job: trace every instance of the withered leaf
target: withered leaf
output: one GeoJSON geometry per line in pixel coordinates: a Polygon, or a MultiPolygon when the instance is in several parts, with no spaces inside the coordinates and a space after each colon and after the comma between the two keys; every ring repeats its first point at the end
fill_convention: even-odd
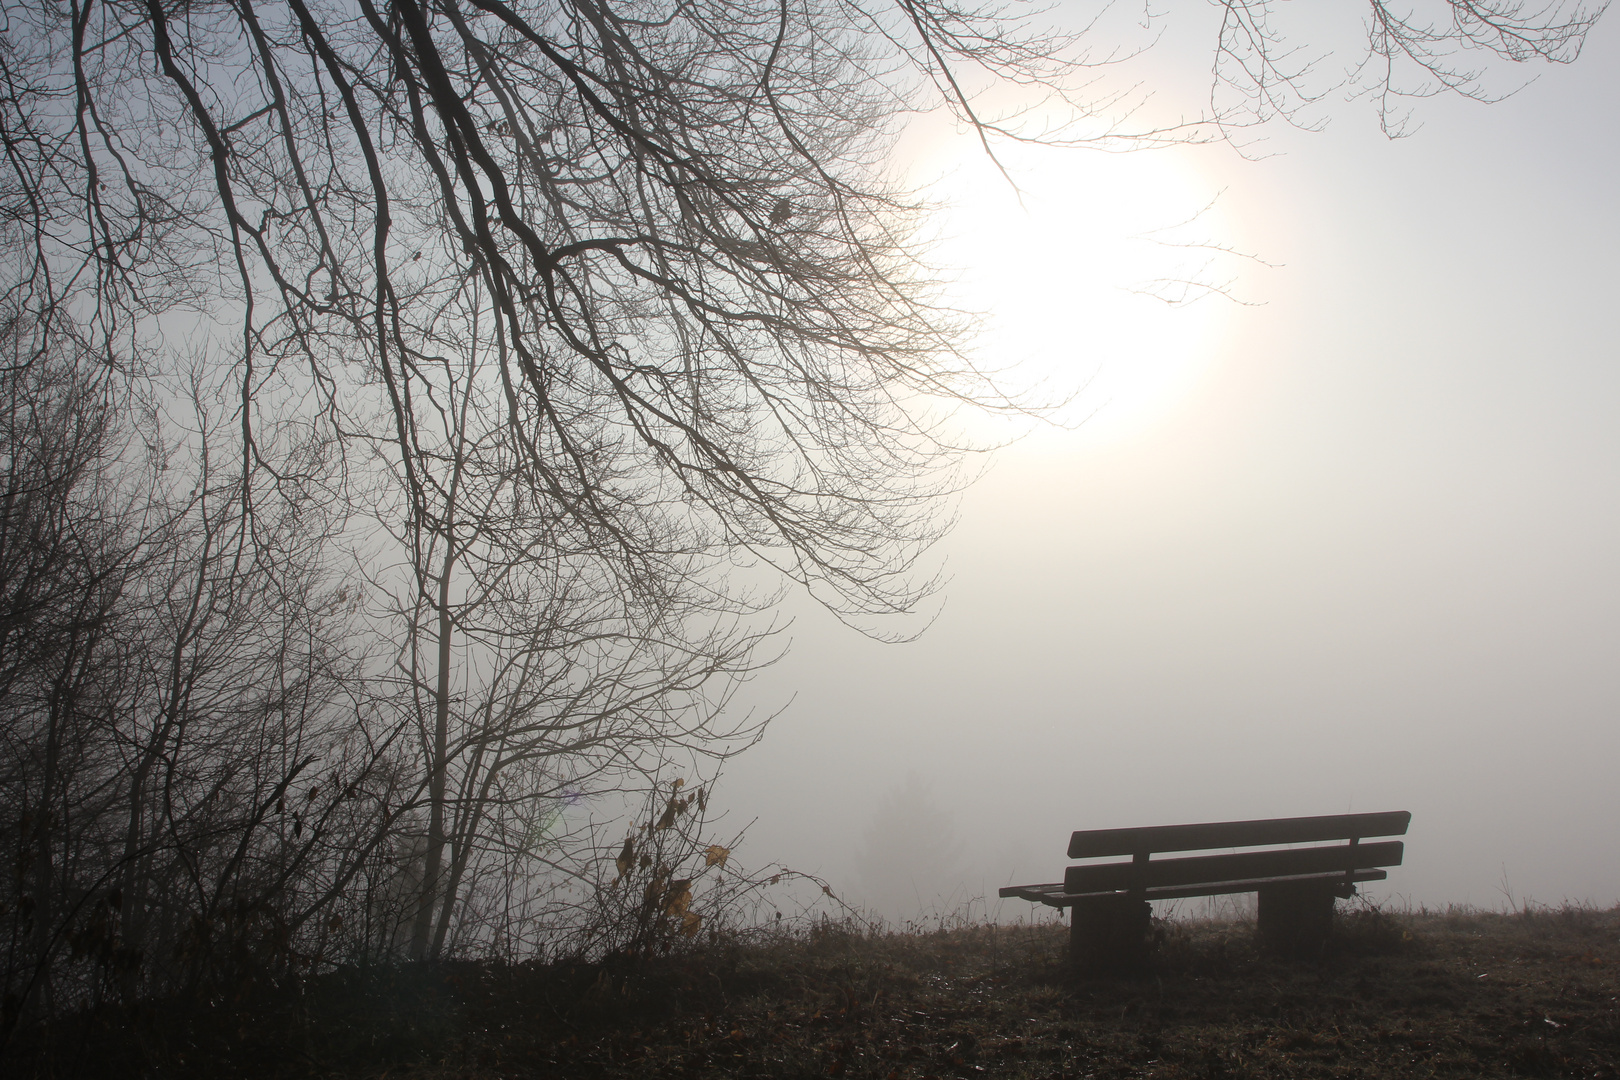
{"type": "Polygon", "coordinates": [[[668,869],[661,865],[657,869],[644,891],[644,900],[649,908],[658,903],[662,896],[667,903],[667,895],[664,891],[665,884],[668,880],[668,869]]]}
{"type": "Polygon", "coordinates": [[[730,852],[728,848],[718,845],[709,845],[705,851],[705,867],[712,867],[717,865],[723,868],[728,860],[730,852]]]}
{"type": "Polygon", "coordinates": [[[688,800],[683,798],[676,798],[672,797],[667,805],[664,813],[655,827],[659,830],[665,830],[673,826],[677,817],[687,809],[688,800]]]}

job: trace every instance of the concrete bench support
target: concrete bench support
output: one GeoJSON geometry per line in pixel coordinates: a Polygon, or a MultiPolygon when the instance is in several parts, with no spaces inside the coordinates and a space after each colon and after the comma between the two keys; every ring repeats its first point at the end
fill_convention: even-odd
{"type": "Polygon", "coordinates": [[[1073,904],[1071,915],[1070,946],[1071,961],[1078,972],[1089,975],[1115,975],[1139,972],[1146,967],[1149,955],[1151,920],[1151,905],[1145,901],[1122,895],[1085,898],[1073,904]]]}
{"type": "Polygon", "coordinates": [[[1337,898],[1332,888],[1320,885],[1267,886],[1258,890],[1257,929],[1262,942],[1272,952],[1289,959],[1310,959],[1321,956],[1332,928],[1334,907],[1337,898]]]}

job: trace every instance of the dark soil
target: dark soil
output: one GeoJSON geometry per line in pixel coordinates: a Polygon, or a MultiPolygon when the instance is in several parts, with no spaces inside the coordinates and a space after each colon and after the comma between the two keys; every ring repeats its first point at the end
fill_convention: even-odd
{"type": "Polygon", "coordinates": [[[1078,980],[1064,966],[1066,935],[1061,926],[965,929],[921,935],[866,935],[831,924],[791,940],[723,946],[646,965],[602,967],[462,965],[325,976],[294,997],[76,1018],[13,1047],[0,1066],[10,1076],[667,1077],[1094,1078],[1383,1077],[1615,1077],[1620,1048],[1620,912],[1570,908],[1511,914],[1342,914],[1328,953],[1313,962],[1281,962],[1256,950],[1251,926],[1226,923],[1161,924],[1152,972],[1134,979],[1078,980]]]}

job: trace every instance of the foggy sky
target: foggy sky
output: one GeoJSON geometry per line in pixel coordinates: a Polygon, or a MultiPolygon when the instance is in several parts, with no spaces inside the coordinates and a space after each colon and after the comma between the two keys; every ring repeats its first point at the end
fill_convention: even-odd
{"type": "MultiPolygon", "coordinates": [[[[1274,133],[1273,157],[1247,162],[1222,146],[1179,151],[1220,199],[1225,240],[1280,266],[1244,268],[1238,286],[1261,306],[1228,308],[1219,345],[1189,394],[1129,433],[1042,430],[1005,452],[961,504],[961,524],[943,547],[951,580],[937,622],[913,644],[877,645],[800,606],[791,654],[742,695],[767,710],[793,700],[760,745],[730,765],[720,788],[733,827],[757,818],[738,857],[813,870],[893,919],[993,895],[998,885],[1058,879],[1070,829],[1409,808],[1406,863],[1369,894],[1421,905],[1620,900],[1620,661],[1620,350],[1615,335],[1620,167],[1620,23],[1609,17],[1574,67],[1552,69],[1505,103],[1420,102],[1414,137],[1388,142],[1365,104],[1338,104],[1325,134],[1274,133]]],[[[1106,167],[1081,154],[1052,168],[1106,167]]],[[[1033,914],[1032,905],[1007,901],[1001,915],[1033,914]]]]}

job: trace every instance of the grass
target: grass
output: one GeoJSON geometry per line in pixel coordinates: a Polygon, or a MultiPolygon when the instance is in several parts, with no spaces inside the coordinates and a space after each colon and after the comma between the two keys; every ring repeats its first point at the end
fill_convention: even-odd
{"type": "Polygon", "coordinates": [[[325,975],[297,997],[76,1019],[36,1038],[0,1066],[11,1076],[101,1075],[286,1077],[879,1078],[1141,1078],[1531,1076],[1610,1078],[1620,1057],[1620,912],[1568,907],[1497,914],[1463,911],[1390,914],[1369,908],[1342,912],[1331,948],[1315,963],[1283,963],[1257,951],[1250,924],[1188,921],[1164,923],[1152,971],[1139,978],[1078,980],[1064,967],[1066,932],[1060,926],[978,927],[911,935],[860,933],[830,922],[792,938],[720,946],[638,967],[463,964],[325,975]]]}

